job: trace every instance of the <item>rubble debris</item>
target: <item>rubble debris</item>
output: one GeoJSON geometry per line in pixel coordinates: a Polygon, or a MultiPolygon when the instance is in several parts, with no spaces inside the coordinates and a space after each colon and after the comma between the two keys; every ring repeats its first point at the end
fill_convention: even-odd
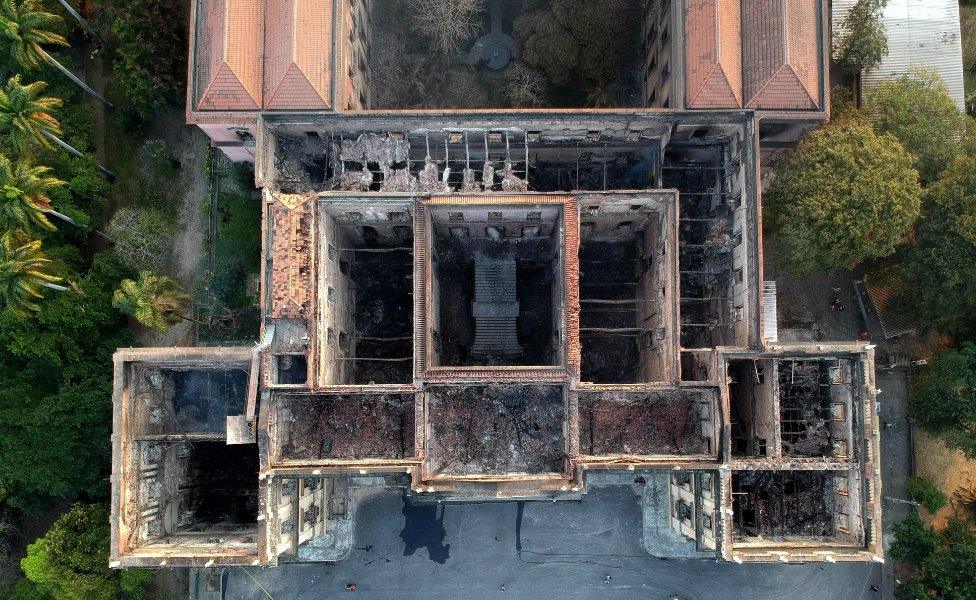
{"type": "Polygon", "coordinates": [[[429,469],[436,475],[485,475],[507,473],[555,473],[563,471],[566,451],[563,423],[565,416],[565,402],[561,386],[526,384],[499,384],[495,385],[441,386],[428,388],[426,403],[432,431],[428,446],[429,469]]]}
{"type": "Polygon", "coordinates": [[[282,396],[281,401],[282,437],[287,440],[281,445],[281,456],[283,460],[360,459],[376,458],[401,459],[415,455],[414,394],[362,394],[321,394],[310,396],[282,396]]]}
{"type": "Polygon", "coordinates": [[[689,389],[667,389],[644,392],[581,392],[579,397],[580,427],[579,432],[581,453],[592,455],[626,454],[630,455],[687,454],[704,454],[710,452],[711,440],[706,436],[704,427],[711,422],[711,406],[715,401],[714,396],[705,390],[689,389]]]}

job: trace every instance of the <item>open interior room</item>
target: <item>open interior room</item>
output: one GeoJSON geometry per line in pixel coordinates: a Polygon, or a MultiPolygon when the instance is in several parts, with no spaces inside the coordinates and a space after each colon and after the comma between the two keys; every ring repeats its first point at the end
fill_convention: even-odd
{"type": "Polygon", "coordinates": [[[561,205],[520,203],[485,205],[461,204],[437,205],[428,210],[430,232],[431,316],[433,345],[431,366],[548,366],[560,364],[563,360],[561,307],[565,284],[562,250],[563,230],[561,205]]]}
{"type": "Polygon", "coordinates": [[[581,381],[603,384],[638,383],[677,379],[677,345],[674,291],[676,242],[675,209],[672,196],[663,202],[657,198],[637,196],[621,198],[586,196],[581,206],[579,270],[581,381]]]}
{"type": "Polygon", "coordinates": [[[411,382],[413,377],[413,226],[410,202],[404,201],[380,207],[359,205],[354,201],[323,202],[320,211],[319,286],[321,379],[328,385],[402,384],[411,382]]]}

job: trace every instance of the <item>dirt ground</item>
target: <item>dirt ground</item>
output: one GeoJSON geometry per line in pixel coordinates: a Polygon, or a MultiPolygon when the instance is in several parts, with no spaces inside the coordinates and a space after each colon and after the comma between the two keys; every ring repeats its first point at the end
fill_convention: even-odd
{"type": "Polygon", "coordinates": [[[921,431],[917,431],[915,439],[915,451],[918,476],[927,479],[941,488],[949,499],[949,504],[935,515],[930,514],[920,507],[919,511],[924,521],[940,529],[952,515],[956,515],[967,519],[972,525],[976,525],[976,515],[967,511],[960,497],[960,492],[976,489],[976,460],[967,459],[963,452],[951,450],[940,440],[921,431]]]}

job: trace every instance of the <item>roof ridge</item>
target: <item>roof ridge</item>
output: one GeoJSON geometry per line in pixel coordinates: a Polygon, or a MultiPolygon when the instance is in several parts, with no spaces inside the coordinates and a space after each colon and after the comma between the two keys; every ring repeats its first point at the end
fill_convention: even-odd
{"type": "Polygon", "coordinates": [[[788,63],[784,66],[788,66],[793,75],[796,79],[802,89],[806,92],[808,97],[815,105],[819,105],[819,101],[815,98],[813,92],[808,88],[803,79],[798,73],[795,68],[791,63],[788,63]]]}
{"type": "Polygon", "coordinates": [[[712,66],[706,76],[702,78],[702,80],[697,89],[687,104],[693,104],[695,100],[699,97],[708,83],[717,68],[718,69],[721,65],[716,61],[712,66]]]}
{"type": "Polygon", "coordinates": [[[234,81],[254,104],[257,108],[261,108],[261,103],[256,100],[241,80],[240,77],[227,62],[226,60],[223,60],[208,85],[205,89],[197,103],[198,107],[206,101],[212,89],[217,83],[221,73],[225,70],[232,76],[234,81]]]}

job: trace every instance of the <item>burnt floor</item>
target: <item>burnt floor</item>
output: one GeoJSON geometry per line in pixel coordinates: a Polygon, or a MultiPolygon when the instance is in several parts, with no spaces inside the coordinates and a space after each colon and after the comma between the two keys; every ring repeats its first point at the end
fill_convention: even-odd
{"type": "Polygon", "coordinates": [[[431,437],[428,443],[428,459],[433,475],[465,475],[519,473],[557,473],[563,471],[566,448],[563,425],[566,416],[563,389],[558,386],[506,384],[489,385],[432,387],[427,392],[427,411],[430,421],[431,437]]]}
{"type": "Polygon", "coordinates": [[[556,282],[557,251],[550,239],[526,240],[460,240],[439,238],[436,243],[437,262],[435,269],[439,291],[437,299],[440,317],[437,329],[439,338],[440,364],[444,366],[489,366],[493,365],[524,366],[554,365],[558,362],[553,317],[554,286],[556,282]],[[516,284],[518,307],[515,336],[521,355],[507,355],[477,354],[474,349],[477,330],[473,309],[476,281],[474,252],[500,260],[514,260],[516,264],[516,284]]]}
{"type": "Polygon", "coordinates": [[[824,540],[834,537],[835,529],[832,516],[834,507],[834,476],[828,472],[806,471],[743,471],[732,473],[732,487],[734,534],[736,538],[761,536],[773,540],[799,537],[824,540]]]}
{"type": "Polygon", "coordinates": [[[355,261],[348,267],[356,287],[356,353],[355,384],[411,383],[412,379],[413,277],[413,253],[411,247],[395,248],[383,248],[376,246],[355,252],[355,261]]]}
{"type": "Polygon", "coordinates": [[[356,459],[401,459],[414,455],[415,419],[414,396],[410,394],[323,394],[311,396],[291,396],[282,398],[283,421],[282,426],[288,429],[288,438],[281,448],[281,457],[285,460],[356,459]]]}
{"type": "Polygon", "coordinates": [[[638,393],[608,392],[579,393],[580,426],[580,449],[583,454],[596,455],[626,454],[637,455],[678,454],[705,454],[711,451],[710,441],[703,433],[702,420],[711,418],[701,403],[711,400],[705,392],[698,390],[663,390],[638,393]]]}
{"type": "Polygon", "coordinates": [[[638,328],[637,293],[638,281],[637,270],[640,259],[639,246],[636,241],[618,242],[589,242],[581,244],[579,252],[580,319],[581,367],[581,380],[595,383],[630,383],[639,381],[641,356],[636,331],[585,331],[586,328],[613,329],[634,329],[638,328]]]}

